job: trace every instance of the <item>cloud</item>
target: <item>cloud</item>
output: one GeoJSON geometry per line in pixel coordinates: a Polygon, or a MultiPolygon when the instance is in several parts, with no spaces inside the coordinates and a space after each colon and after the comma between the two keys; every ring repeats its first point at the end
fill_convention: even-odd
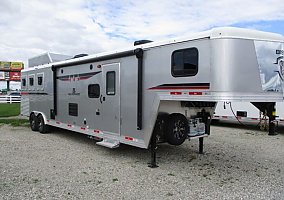
{"type": "Polygon", "coordinates": [[[1,18],[0,19],[0,47],[1,49],[0,60],[15,61],[24,61],[27,65],[27,59],[48,51],[51,52],[73,55],[81,53],[93,53],[131,46],[133,42],[138,39],[148,39],[157,40],[184,35],[218,26],[226,26],[234,24],[245,23],[247,27],[260,28],[257,23],[260,21],[284,20],[284,5],[282,0],[271,0],[255,1],[233,0],[227,1],[223,0],[215,1],[206,0],[202,1],[196,0],[187,1],[157,0],[153,1],[147,0],[139,0],[135,1],[125,0],[116,1],[100,0],[71,0],[65,1],[51,0],[47,1],[39,0],[21,0],[15,1],[5,0],[1,0],[0,7],[1,18]]]}
{"type": "Polygon", "coordinates": [[[130,38],[149,38],[158,39],[162,37],[167,37],[172,35],[176,36],[207,29],[216,26],[220,26],[229,25],[241,22],[253,22],[261,20],[284,20],[284,5],[280,0],[258,1],[254,0],[250,1],[238,0],[239,1],[233,0],[228,1],[224,0],[214,1],[205,0],[201,2],[197,0],[187,1],[151,1],[147,0],[141,1],[130,1],[122,0],[112,5],[109,1],[89,1],[88,5],[92,12],[92,16],[98,24],[103,24],[105,33],[111,35],[116,32],[115,36],[120,36],[124,37],[126,35],[130,38]]]}

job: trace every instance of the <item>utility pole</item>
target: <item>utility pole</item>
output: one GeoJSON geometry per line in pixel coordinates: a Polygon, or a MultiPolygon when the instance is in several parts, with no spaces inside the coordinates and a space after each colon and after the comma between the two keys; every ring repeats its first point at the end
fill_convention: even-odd
{"type": "Polygon", "coordinates": [[[7,92],[10,91],[10,82],[11,81],[7,80],[7,92]]]}

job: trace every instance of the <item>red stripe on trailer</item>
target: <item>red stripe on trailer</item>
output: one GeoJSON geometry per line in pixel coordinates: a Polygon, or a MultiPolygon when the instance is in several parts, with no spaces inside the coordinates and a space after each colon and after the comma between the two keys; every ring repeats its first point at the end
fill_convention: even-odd
{"type": "Polygon", "coordinates": [[[56,121],[56,124],[60,124],[60,122],[58,121],[56,121]]]}
{"type": "Polygon", "coordinates": [[[182,95],[182,92],[170,92],[170,95],[182,95]]]}
{"type": "Polygon", "coordinates": [[[135,138],[125,136],[125,139],[128,140],[133,141],[134,139],[135,138]]]}
{"type": "Polygon", "coordinates": [[[71,81],[71,77],[59,77],[59,80],[62,81],[71,81]]]}
{"type": "Polygon", "coordinates": [[[222,116],[222,118],[228,118],[228,116],[222,116]]]}
{"type": "Polygon", "coordinates": [[[202,95],[202,92],[189,92],[189,95],[202,95]]]}
{"type": "Polygon", "coordinates": [[[258,118],[251,118],[251,120],[258,120],[258,118]]]}
{"type": "Polygon", "coordinates": [[[85,80],[90,78],[91,77],[93,76],[82,76],[84,77],[79,77],[78,80],[85,80]]]}
{"type": "Polygon", "coordinates": [[[148,88],[148,90],[173,90],[171,89],[180,90],[191,90],[189,89],[194,90],[192,89],[196,90],[197,88],[197,90],[202,89],[209,89],[209,87],[207,86],[182,86],[184,87],[180,86],[177,87],[173,86],[165,86],[167,87],[163,86],[164,87],[160,86],[162,87],[156,87],[148,88]]]}
{"type": "Polygon", "coordinates": [[[21,95],[28,95],[30,93],[26,92],[21,92],[21,95]]]}

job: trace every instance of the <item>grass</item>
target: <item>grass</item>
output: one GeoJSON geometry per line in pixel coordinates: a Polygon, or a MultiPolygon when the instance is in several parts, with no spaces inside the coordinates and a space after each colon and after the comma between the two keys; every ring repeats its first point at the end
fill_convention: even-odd
{"type": "Polygon", "coordinates": [[[29,126],[29,121],[26,119],[1,119],[0,117],[0,126],[4,124],[8,124],[12,126],[29,126]]]}
{"type": "Polygon", "coordinates": [[[13,104],[5,103],[1,103],[0,106],[0,117],[4,117],[17,116],[20,114],[20,103],[11,103],[13,104]]]}

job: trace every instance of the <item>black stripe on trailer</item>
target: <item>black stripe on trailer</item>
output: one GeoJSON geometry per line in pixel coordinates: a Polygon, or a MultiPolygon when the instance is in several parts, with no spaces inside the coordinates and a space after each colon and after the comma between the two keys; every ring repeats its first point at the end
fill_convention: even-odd
{"type": "Polygon", "coordinates": [[[143,97],[142,99],[142,94],[143,86],[142,88],[143,78],[143,50],[141,49],[136,49],[135,52],[136,56],[138,60],[138,81],[137,98],[137,130],[141,130],[142,128],[142,103],[143,97]]]}
{"type": "Polygon", "coordinates": [[[99,57],[93,58],[86,58],[81,60],[71,61],[73,62],[61,63],[52,65],[53,77],[53,101],[54,107],[52,111],[51,109],[51,119],[55,119],[55,117],[57,114],[57,78],[58,80],[57,73],[57,69],[76,65],[87,64],[92,62],[96,62],[114,59],[125,57],[133,56],[135,55],[138,60],[138,77],[137,100],[137,130],[141,130],[142,128],[142,102],[143,98],[142,93],[142,89],[143,74],[142,76],[143,68],[143,51],[140,47],[136,49],[123,52],[116,53],[99,57]]]}

